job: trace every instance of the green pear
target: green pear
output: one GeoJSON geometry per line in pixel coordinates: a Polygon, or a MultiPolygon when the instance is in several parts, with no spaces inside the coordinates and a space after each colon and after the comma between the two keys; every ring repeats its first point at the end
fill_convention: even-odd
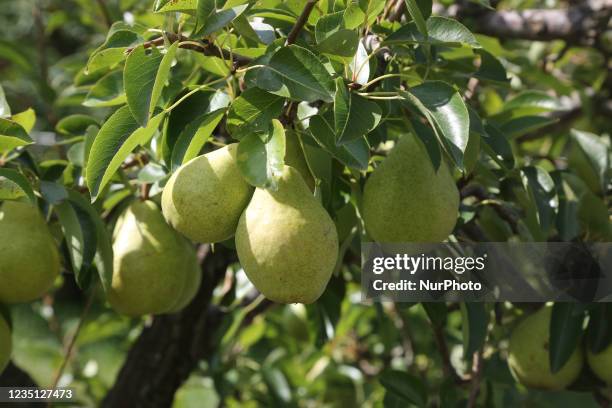
{"type": "Polygon", "coordinates": [[[190,242],[168,226],[156,204],[150,201],[132,203],[115,225],[113,246],[114,256],[114,267],[111,287],[108,292],[108,299],[111,305],[117,312],[131,316],[136,316],[174,312],[185,306],[195,295],[200,282],[200,271],[195,251],[190,242]]]}
{"type": "Polygon", "coordinates": [[[403,136],[388,156],[369,177],[364,187],[362,213],[367,232],[375,241],[383,243],[406,242],[439,242],[445,240],[452,231],[458,215],[459,194],[447,165],[443,161],[436,172],[423,145],[412,135],[403,136]]]}
{"type": "Polygon", "coordinates": [[[283,303],[311,303],[317,300],[323,292],[331,276],[338,257],[338,239],[335,225],[325,210],[314,197],[298,171],[286,165],[278,181],[278,189],[274,191],[257,188],[251,201],[241,217],[236,233],[236,248],[241,264],[250,280],[261,293],[272,301],[283,303]]]}
{"type": "Polygon", "coordinates": [[[592,371],[604,382],[609,385],[612,385],[612,342],[609,346],[602,351],[598,353],[594,353],[587,349],[587,358],[588,364],[592,371]]]}
{"type": "Polygon", "coordinates": [[[49,231],[44,218],[36,206],[23,202],[7,201],[0,204],[0,279],[0,303],[11,303],[28,302],[38,298],[50,289],[60,271],[60,259],[54,239],[49,231]]]}
{"type": "Polygon", "coordinates": [[[299,137],[295,132],[288,130],[286,132],[286,145],[285,164],[292,167],[298,171],[312,192],[315,188],[315,182],[306,160],[303,149],[300,142],[299,137]]]}
{"type": "Polygon", "coordinates": [[[243,179],[236,162],[237,143],[229,145],[193,159],[179,168],[171,177],[165,187],[162,196],[162,208],[164,216],[170,225],[187,237],[197,242],[206,243],[220,242],[229,239],[234,235],[238,221],[242,212],[247,205],[254,189],[243,179]]]}
{"type": "Polygon", "coordinates": [[[540,389],[555,390],[564,389],[577,379],[583,367],[584,359],[582,349],[578,347],[574,350],[566,364],[556,373],[552,373],[549,358],[549,337],[552,307],[546,306],[520,322],[511,335],[509,346],[508,365],[513,375],[519,382],[528,387],[540,389]]]}
{"type": "Polygon", "coordinates": [[[8,324],[0,314],[0,375],[8,364],[10,360],[12,348],[11,330],[8,324]]]}

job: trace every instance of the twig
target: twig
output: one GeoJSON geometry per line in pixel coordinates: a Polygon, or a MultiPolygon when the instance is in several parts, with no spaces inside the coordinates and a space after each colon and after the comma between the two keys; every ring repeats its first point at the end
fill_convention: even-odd
{"type": "Polygon", "coordinates": [[[149,196],[151,188],[152,185],[148,183],[143,183],[141,186],[141,201],[145,201],[149,199],[149,196]]]}
{"type": "Polygon", "coordinates": [[[301,14],[298,18],[294,26],[288,35],[285,45],[289,45],[294,43],[297,37],[309,18],[309,16],[318,0],[309,0],[306,4],[301,14]]]}
{"type": "Polygon", "coordinates": [[[444,376],[452,379],[456,384],[463,385],[466,381],[459,376],[453,367],[450,359],[450,355],[447,343],[445,337],[444,332],[442,327],[432,323],[432,327],[436,343],[440,356],[442,360],[442,365],[444,376]]]}
{"type": "Polygon", "coordinates": [[[405,2],[404,0],[400,0],[391,8],[390,13],[387,19],[392,22],[400,20],[405,10],[406,6],[405,2]]]}
{"type": "Polygon", "coordinates": [[[104,20],[105,25],[110,28],[111,27],[113,22],[107,7],[104,0],[96,0],[104,20]]]}
{"type": "Polygon", "coordinates": [[[476,406],[476,401],[478,396],[480,392],[482,376],[483,359],[482,350],[479,350],[474,354],[473,359],[472,374],[470,391],[469,396],[467,407],[472,408],[476,406]]]}
{"type": "Polygon", "coordinates": [[[33,15],[36,29],[37,37],[37,46],[39,61],[39,66],[41,78],[42,82],[46,85],[48,85],[48,64],[46,52],[46,38],[44,22],[42,15],[42,5],[40,0],[33,6],[33,15]]]}
{"type": "MultiPolygon", "coordinates": [[[[234,71],[235,70],[250,63],[252,59],[248,57],[237,55],[216,47],[208,40],[196,41],[190,39],[182,35],[170,32],[165,32],[164,35],[142,43],[142,45],[145,49],[162,46],[167,38],[169,42],[173,43],[179,41],[179,48],[188,49],[194,51],[196,51],[208,56],[215,56],[232,62],[234,71]]],[[[129,54],[137,47],[128,47],[125,52],[129,54]]]]}
{"type": "Polygon", "coordinates": [[[57,372],[51,388],[56,388],[67,365],[70,361],[75,344],[86,317],[92,305],[94,297],[96,292],[94,288],[91,288],[91,293],[83,310],[80,317],[78,324],[72,337],[65,350],[64,357],[62,364],[57,372]]]}

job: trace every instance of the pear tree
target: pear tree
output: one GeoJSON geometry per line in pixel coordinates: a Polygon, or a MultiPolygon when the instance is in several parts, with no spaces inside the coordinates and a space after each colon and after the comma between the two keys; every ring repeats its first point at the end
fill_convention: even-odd
{"type": "Polygon", "coordinates": [[[612,99],[610,21],[612,10],[605,1],[521,0],[73,0],[14,1],[0,6],[0,387],[70,387],[77,391],[76,405],[109,407],[292,406],[608,406],[612,400],[612,310],[608,293],[597,303],[364,302],[361,291],[362,243],[570,243],[577,253],[559,263],[560,278],[598,278],[607,255],[587,256],[579,249],[610,242],[612,99]]]}

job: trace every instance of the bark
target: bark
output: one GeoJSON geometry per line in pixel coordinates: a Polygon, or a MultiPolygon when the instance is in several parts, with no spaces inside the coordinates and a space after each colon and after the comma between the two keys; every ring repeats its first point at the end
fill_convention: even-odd
{"type": "Polygon", "coordinates": [[[37,387],[37,385],[33,379],[25,372],[12,363],[10,363],[6,369],[0,375],[0,387],[10,387],[14,388],[29,387],[37,387]]]}
{"type": "Polygon", "coordinates": [[[236,261],[234,252],[219,245],[215,248],[214,253],[209,250],[205,255],[202,265],[204,275],[201,287],[193,302],[179,314],[156,316],[152,324],[145,328],[131,349],[113,387],[104,399],[102,406],[116,408],[127,407],[131,408],[144,407],[166,407],[171,406],[176,391],[189,376],[200,360],[208,358],[215,350],[215,345],[211,343],[223,317],[223,313],[211,303],[213,290],[224,276],[228,265],[236,261]]]}
{"type": "Polygon", "coordinates": [[[612,0],[588,0],[564,9],[543,9],[505,10],[491,11],[467,5],[463,5],[447,10],[449,14],[461,20],[472,19],[467,25],[476,32],[504,39],[520,39],[538,41],[563,40],[570,44],[577,45],[598,45],[598,36],[604,32],[612,13],[612,0]]]}

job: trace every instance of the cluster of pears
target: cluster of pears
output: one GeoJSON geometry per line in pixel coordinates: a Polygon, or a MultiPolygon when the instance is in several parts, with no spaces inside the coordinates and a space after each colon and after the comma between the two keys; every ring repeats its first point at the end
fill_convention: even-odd
{"type": "Polygon", "coordinates": [[[236,248],[240,262],[250,280],[261,293],[271,300],[283,303],[311,303],[320,297],[330,278],[338,257],[338,239],[335,225],[325,210],[313,195],[311,189],[314,183],[306,165],[297,137],[289,132],[287,140],[286,162],[275,190],[251,187],[243,178],[238,167],[237,144],[231,144],[187,162],[172,175],[165,187],[162,196],[162,211],[169,224],[187,237],[197,242],[206,243],[220,242],[235,236],[236,248]]]}
{"type": "Polygon", "coordinates": [[[362,213],[367,233],[376,241],[382,243],[415,242],[443,242],[453,230],[458,216],[459,194],[450,170],[444,161],[435,169],[422,142],[414,134],[408,134],[401,137],[386,159],[371,174],[364,187],[362,213]]]}
{"type": "MultiPolygon", "coordinates": [[[[522,384],[531,388],[550,390],[561,390],[574,383],[579,376],[584,366],[585,356],[582,347],[578,346],[572,353],[569,359],[561,369],[553,373],[550,366],[549,338],[552,310],[552,306],[546,306],[528,316],[518,324],[511,336],[509,346],[508,365],[514,377],[522,384]]],[[[612,344],[596,355],[587,350],[586,359],[592,371],[605,383],[612,385],[612,344]]]]}
{"type": "MultiPolygon", "coordinates": [[[[60,271],[60,259],[55,242],[42,215],[36,206],[29,203],[17,201],[2,201],[0,207],[0,303],[8,304],[29,302],[42,296],[53,284],[60,271]]],[[[4,318],[0,314],[0,373],[6,366],[10,358],[11,350],[11,330],[4,318]]]]}

